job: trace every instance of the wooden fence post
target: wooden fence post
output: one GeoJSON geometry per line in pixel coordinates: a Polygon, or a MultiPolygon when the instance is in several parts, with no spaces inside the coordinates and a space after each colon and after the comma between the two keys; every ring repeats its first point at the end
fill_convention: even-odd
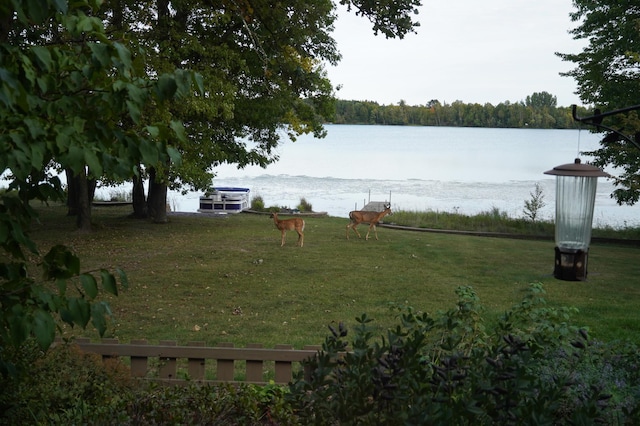
{"type": "MultiPolygon", "coordinates": [[[[234,380],[234,360],[224,359],[217,359],[216,379],[219,381],[225,381],[229,382],[234,380]]],[[[232,348],[234,347],[233,343],[221,343],[217,346],[221,347],[232,348]]]]}
{"type": "MultiPolygon", "coordinates": [[[[176,358],[170,357],[163,357],[161,353],[159,359],[160,363],[159,368],[160,379],[176,379],[177,371],[177,365],[176,358]]],[[[177,341],[164,341],[162,340],[158,343],[162,346],[177,346],[177,341]]]]}
{"type": "MultiPolygon", "coordinates": [[[[254,359],[246,359],[246,380],[249,382],[263,382],[263,360],[257,357],[254,359]]],[[[260,344],[253,343],[255,344],[248,344],[246,348],[260,348],[264,347],[260,344]]]]}
{"type": "MultiPolygon", "coordinates": [[[[132,377],[145,377],[148,371],[148,357],[144,356],[130,356],[131,372],[132,377]]],[[[146,345],[147,341],[144,339],[138,339],[134,340],[130,340],[132,345],[146,345]]]]}
{"type": "MultiPolygon", "coordinates": [[[[292,362],[276,361],[275,364],[275,382],[282,383],[280,382],[289,383],[292,379],[292,362]]],[[[283,344],[279,344],[275,346],[275,349],[292,350],[294,346],[283,344]]]]}
{"type": "MultiPolygon", "coordinates": [[[[195,380],[205,380],[205,358],[188,358],[188,372],[190,379],[195,380]]],[[[197,341],[195,342],[189,342],[188,346],[202,347],[206,346],[204,341],[197,341]]]]}
{"type": "MultiPolygon", "coordinates": [[[[119,340],[116,338],[103,338],[101,342],[101,343],[108,344],[112,344],[116,345],[119,344],[119,340]]],[[[104,360],[112,358],[117,357],[117,355],[111,354],[103,354],[102,359],[104,360]]]]}
{"type": "MultiPolygon", "coordinates": [[[[311,382],[313,370],[310,365],[306,364],[308,365],[304,365],[304,378],[307,382],[311,382]]],[[[308,350],[315,350],[316,352],[321,350],[323,346],[315,345],[308,345],[303,347],[303,349],[308,350]]]]}

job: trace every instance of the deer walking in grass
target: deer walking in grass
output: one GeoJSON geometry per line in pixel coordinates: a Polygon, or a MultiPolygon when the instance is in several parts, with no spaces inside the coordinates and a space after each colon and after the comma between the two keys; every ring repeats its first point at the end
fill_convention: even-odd
{"type": "Polygon", "coordinates": [[[303,219],[299,218],[284,219],[282,220],[278,219],[277,213],[272,213],[270,217],[274,219],[275,227],[280,230],[282,235],[281,240],[281,247],[285,245],[286,232],[291,230],[295,230],[298,234],[298,238],[297,245],[303,248],[305,222],[303,219]]]}
{"type": "Polygon", "coordinates": [[[349,239],[349,229],[353,229],[359,239],[361,236],[356,228],[361,223],[369,223],[369,228],[365,239],[368,240],[371,229],[374,230],[376,241],[378,239],[376,226],[383,217],[391,213],[391,208],[388,202],[382,212],[370,211],[351,211],[349,214],[350,222],[346,228],[346,238],[349,239]]]}

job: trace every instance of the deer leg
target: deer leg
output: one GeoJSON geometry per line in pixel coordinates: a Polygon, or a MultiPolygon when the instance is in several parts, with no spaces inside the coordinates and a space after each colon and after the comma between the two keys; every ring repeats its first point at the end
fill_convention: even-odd
{"type": "Polygon", "coordinates": [[[285,242],[286,232],[284,229],[282,232],[281,243],[281,247],[285,245],[285,242]]]}
{"type": "Polygon", "coordinates": [[[372,228],[374,231],[376,240],[378,240],[377,231],[375,224],[376,223],[371,223],[369,227],[368,231],[366,235],[366,240],[368,240],[369,236],[369,234],[372,228]]]}
{"type": "Polygon", "coordinates": [[[355,232],[359,239],[361,236],[357,230],[357,227],[359,225],[353,222],[352,222],[348,225],[347,226],[347,240],[348,238],[348,231],[350,227],[354,232],[355,232]]]}
{"type": "Polygon", "coordinates": [[[298,231],[299,239],[298,237],[298,242],[297,244],[301,247],[303,247],[304,235],[303,233],[298,231]]]}

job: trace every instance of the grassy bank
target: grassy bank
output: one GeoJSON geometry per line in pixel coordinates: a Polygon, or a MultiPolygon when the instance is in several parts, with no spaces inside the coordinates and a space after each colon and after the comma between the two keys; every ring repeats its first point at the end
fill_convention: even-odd
{"type": "MultiPolygon", "coordinates": [[[[513,218],[503,211],[496,208],[474,215],[465,215],[452,212],[424,211],[397,211],[388,221],[404,226],[443,230],[449,229],[479,232],[493,232],[515,234],[527,236],[544,237],[553,239],[555,230],[555,224],[548,220],[540,220],[534,221],[524,218],[513,218]]],[[[640,227],[626,227],[616,228],[609,226],[593,228],[592,235],[594,239],[607,239],[640,240],[640,227]]]]}
{"type": "MultiPolygon", "coordinates": [[[[129,207],[93,208],[96,231],[90,234],[79,233],[63,207],[42,208],[42,221],[34,227],[33,234],[42,250],[54,244],[65,243],[81,256],[83,271],[120,266],[127,272],[132,287],[110,300],[114,315],[107,336],[127,340],[144,338],[154,343],[160,340],[203,341],[210,345],[228,341],[240,346],[255,342],[271,347],[279,342],[298,346],[321,343],[327,333],[327,326],[342,321],[353,327],[355,317],[365,312],[374,319],[380,330],[397,323],[397,306],[408,306],[431,313],[452,308],[456,299],[455,288],[462,285],[473,285],[490,320],[520,301],[530,282],[543,282],[549,305],[577,307],[574,323],[590,327],[593,337],[600,339],[628,338],[638,342],[640,333],[640,289],[638,283],[640,248],[614,244],[592,244],[589,259],[589,277],[587,282],[563,282],[553,278],[553,242],[426,233],[378,228],[379,240],[345,239],[346,219],[330,217],[307,218],[304,249],[295,246],[295,235],[289,234],[285,247],[280,247],[280,234],[267,215],[240,214],[222,218],[203,215],[172,215],[168,224],[158,225],[127,218],[129,207]]],[[[65,335],[97,336],[95,332],[65,329],[65,335]]]]}

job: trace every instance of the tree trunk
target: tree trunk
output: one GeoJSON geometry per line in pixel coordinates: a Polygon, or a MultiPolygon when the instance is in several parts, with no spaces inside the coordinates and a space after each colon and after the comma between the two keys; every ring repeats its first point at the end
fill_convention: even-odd
{"type": "MultiPolygon", "coordinates": [[[[91,206],[92,194],[94,190],[91,185],[87,178],[86,170],[84,167],[79,175],[74,177],[74,179],[77,183],[77,208],[78,206],[77,215],[77,226],[79,230],[86,232],[91,231],[91,206]]],[[[93,188],[96,188],[94,183],[93,188]]]]}
{"type": "Polygon", "coordinates": [[[76,216],[78,228],[84,230],[91,230],[91,203],[94,199],[96,184],[96,179],[88,179],[85,170],[79,175],[74,175],[70,169],[66,169],[65,172],[67,180],[67,198],[68,216],[76,216]]]}
{"type": "Polygon", "coordinates": [[[75,177],[70,169],[65,169],[66,178],[67,182],[67,205],[68,211],[67,216],[77,216],[79,207],[78,204],[79,200],[78,195],[78,182],[77,177],[75,177]]]}
{"type": "Polygon", "coordinates": [[[167,189],[166,183],[162,182],[157,179],[155,168],[149,168],[149,186],[147,202],[148,212],[154,223],[165,223],[168,221],[166,211],[167,189]]]}
{"type": "Polygon", "coordinates": [[[143,178],[134,175],[133,180],[132,203],[133,208],[133,212],[132,217],[139,219],[143,219],[148,217],[147,203],[146,201],[143,183],[143,178]]]}

